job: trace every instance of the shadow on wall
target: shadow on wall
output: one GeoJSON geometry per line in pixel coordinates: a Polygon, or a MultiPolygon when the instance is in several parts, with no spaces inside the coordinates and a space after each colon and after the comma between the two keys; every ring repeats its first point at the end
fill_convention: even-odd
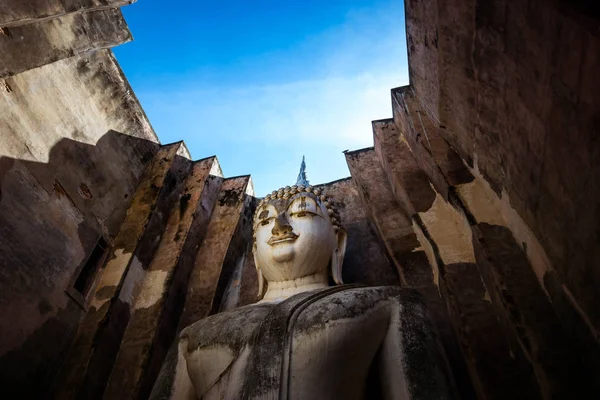
{"type": "Polygon", "coordinates": [[[94,146],[69,139],[61,139],[50,150],[47,164],[0,156],[0,316],[0,396],[6,398],[26,398],[43,396],[66,353],[83,312],[83,305],[65,291],[73,291],[77,276],[102,241],[110,242],[118,232],[139,181],[149,162],[160,146],[154,142],[134,137],[110,130],[94,146]]]}

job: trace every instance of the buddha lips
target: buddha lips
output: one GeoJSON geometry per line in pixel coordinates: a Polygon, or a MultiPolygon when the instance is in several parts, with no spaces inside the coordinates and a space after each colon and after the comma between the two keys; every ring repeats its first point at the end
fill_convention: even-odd
{"type": "Polygon", "coordinates": [[[269,245],[273,245],[279,243],[287,241],[295,241],[299,236],[299,235],[292,233],[287,233],[283,235],[272,236],[267,242],[269,245]]]}

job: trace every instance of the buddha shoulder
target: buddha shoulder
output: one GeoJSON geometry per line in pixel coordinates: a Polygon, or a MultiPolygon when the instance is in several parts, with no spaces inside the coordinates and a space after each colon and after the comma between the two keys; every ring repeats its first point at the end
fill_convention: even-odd
{"type": "Polygon", "coordinates": [[[318,299],[308,306],[301,314],[299,318],[307,327],[320,326],[324,323],[332,321],[347,319],[351,319],[371,313],[373,310],[385,308],[408,309],[416,311],[420,313],[425,313],[425,307],[419,294],[415,291],[410,289],[393,286],[380,286],[378,287],[362,287],[343,290],[318,299]]]}
{"type": "MultiPolygon", "coordinates": [[[[308,292],[285,300],[280,303],[270,303],[249,305],[234,310],[213,315],[203,319],[185,328],[180,335],[180,340],[186,340],[188,347],[188,351],[215,346],[226,346],[239,351],[250,339],[252,335],[269,316],[276,318],[276,314],[290,312],[295,308],[294,304],[299,300],[308,298],[308,292]]],[[[325,322],[357,317],[368,313],[376,308],[396,307],[409,308],[418,311],[426,312],[424,306],[418,293],[410,289],[391,286],[382,286],[378,287],[361,287],[344,290],[314,299],[300,314],[300,318],[305,326],[319,326],[325,322]]],[[[314,294],[320,293],[314,290],[314,294]]]]}
{"type": "Polygon", "coordinates": [[[223,345],[230,347],[241,348],[249,339],[254,331],[262,322],[272,306],[271,304],[259,304],[245,306],[229,311],[216,314],[200,320],[184,329],[180,335],[180,341],[185,340],[188,344],[188,352],[199,348],[223,345]]]}

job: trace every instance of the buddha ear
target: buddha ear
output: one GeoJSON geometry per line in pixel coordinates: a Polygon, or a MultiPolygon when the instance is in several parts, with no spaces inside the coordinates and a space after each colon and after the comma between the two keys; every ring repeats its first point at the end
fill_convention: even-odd
{"type": "Polygon", "coordinates": [[[337,237],[337,246],[332,255],[331,262],[331,270],[333,279],[336,284],[343,284],[342,275],[342,267],[346,249],[347,239],[347,234],[345,230],[340,227],[337,231],[336,235],[337,237]]]}
{"type": "Polygon", "coordinates": [[[253,246],[253,254],[256,271],[257,271],[258,287],[257,299],[259,300],[263,298],[264,292],[264,286],[265,280],[263,276],[262,272],[258,264],[257,258],[256,255],[257,254],[256,243],[253,246]]]}

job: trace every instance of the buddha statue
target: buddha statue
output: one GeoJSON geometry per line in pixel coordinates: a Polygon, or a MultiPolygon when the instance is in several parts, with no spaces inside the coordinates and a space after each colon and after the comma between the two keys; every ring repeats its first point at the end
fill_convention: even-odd
{"type": "Polygon", "coordinates": [[[300,184],[275,191],[260,202],[254,217],[253,253],[259,282],[257,303],[207,317],[187,327],[181,332],[166,358],[150,399],[450,399],[455,397],[451,380],[427,312],[417,293],[409,289],[397,287],[370,287],[342,284],[342,269],[347,237],[333,200],[319,189],[300,184]]]}

